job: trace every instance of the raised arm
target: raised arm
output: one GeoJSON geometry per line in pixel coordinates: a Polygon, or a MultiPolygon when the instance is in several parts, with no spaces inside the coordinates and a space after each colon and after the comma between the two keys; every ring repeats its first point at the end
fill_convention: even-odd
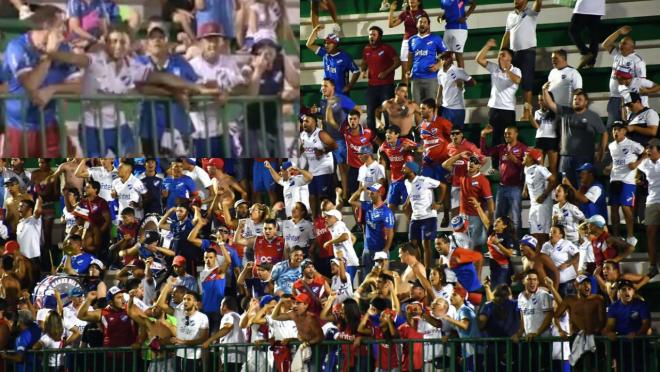
{"type": "Polygon", "coordinates": [[[290,314],[281,312],[282,301],[280,300],[275,307],[271,316],[272,319],[281,321],[292,320],[293,320],[292,316],[290,314]]]}
{"type": "Polygon", "coordinates": [[[394,13],[396,9],[397,4],[397,0],[394,0],[390,5],[388,16],[388,27],[391,28],[395,27],[401,24],[402,22],[399,18],[394,16],[394,13]]]}
{"type": "Polygon", "coordinates": [[[80,162],[75,171],[74,176],[78,177],[79,178],[88,178],[89,176],[89,171],[86,164],[86,158],[81,158],[80,162]]]}
{"type": "Polygon", "coordinates": [[[632,29],[630,26],[626,25],[621,27],[608,36],[602,43],[602,47],[609,52],[610,52],[615,48],[615,44],[617,40],[620,36],[624,36],[630,33],[632,29]]]}
{"type": "Polygon", "coordinates": [[[57,51],[47,52],[47,54],[52,60],[68,64],[70,64],[83,69],[88,67],[90,63],[90,58],[85,54],[80,54],[69,52],[57,51]]]}
{"type": "Polygon", "coordinates": [[[475,60],[478,64],[485,68],[486,68],[488,62],[487,57],[487,55],[490,50],[491,49],[496,46],[496,40],[494,39],[489,39],[479,52],[476,57],[475,60]]]}
{"type": "Polygon", "coordinates": [[[97,310],[89,311],[89,307],[90,307],[93,300],[97,298],[97,291],[90,291],[87,296],[84,302],[78,311],[77,316],[80,320],[91,322],[101,322],[101,310],[97,310]]]}
{"type": "Polygon", "coordinates": [[[264,161],[264,165],[266,169],[268,169],[269,172],[275,183],[279,183],[282,177],[281,177],[277,171],[275,171],[269,161],[264,161]]]}
{"type": "Polygon", "coordinates": [[[176,208],[174,207],[166,211],[166,212],[160,220],[159,223],[159,228],[161,229],[168,230],[170,229],[170,225],[168,222],[168,220],[171,214],[175,212],[176,208]]]}
{"type": "Polygon", "coordinates": [[[317,44],[316,46],[315,43],[319,31],[324,28],[324,24],[318,24],[312,31],[306,42],[306,47],[314,53],[316,54],[320,48],[317,44]]]}
{"type": "Polygon", "coordinates": [[[559,112],[558,111],[558,106],[552,97],[549,92],[549,82],[548,82],[543,85],[542,91],[543,93],[543,98],[548,108],[549,109],[555,113],[559,112]]]}

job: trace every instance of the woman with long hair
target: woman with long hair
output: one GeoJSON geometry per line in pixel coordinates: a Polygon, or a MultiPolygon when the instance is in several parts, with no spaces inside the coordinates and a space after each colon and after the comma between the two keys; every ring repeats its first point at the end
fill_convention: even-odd
{"type": "Polygon", "coordinates": [[[492,285],[496,286],[500,284],[511,284],[511,279],[512,265],[510,259],[514,255],[515,241],[514,230],[512,222],[508,217],[503,216],[496,219],[493,225],[492,232],[488,239],[488,250],[491,256],[490,261],[491,281],[492,285]]]}
{"type": "Polygon", "coordinates": [[[573,190],[566,185],[561,184],[557,186],[555,193],[555,198],[557,203],[553,205],[552,214],[552,220],[553,224],[558,224],[563,225],[566,235],[566,239],[576,245],[579,245],[579,237],[578,226],[585,218],[584,214],[576,204],[573,190]]]}
{"type": "Polygon", "coordinates": [[[342,372],[346,372],[352,369],[359,371],[366,371],[368,355],[367,346],[355,342],[359,337],[358,328],[362,315],[358,304],[356,300],[352,298],[345,299],[342,304],[338,304],[333,306],[335,295],[330,295],[327,299],[321,314],[321,319],[331,322],[339,329],[334,336],[334,340],[349,341],[350,343],[341,344],[340,353],[336,359],[340,364],[342,372]],[[358,354],[360,357],[358,366],[358,354]]]}
{"type": "MultiPolygon", "coordinates": [[[[55,311],[50,311],[44,322],[44,331],[39,341],[32,348],[36,350],[45,349],[63,349],[75,342],[80,336],[79,330],[75,326],[70,329],[66,329],[63,325],[63,320],[61,315],[55,311]]],[[[53,372],[63,372],[65,364],[65,353],[48,354],[48,371],[53,372]]]]}
{"type": "Polygon", "coordinates": [[[443,298],[449,303],[449,299],[453,291],[453,287],[454,287],[452,283],[447,283],[447,279],[445,273],[445,266],[435,266],[430,269],[429,275],[429,280],[431,284],[431,289],[433,293],[432,297],[430,292],[428,297],[443,298]]]}

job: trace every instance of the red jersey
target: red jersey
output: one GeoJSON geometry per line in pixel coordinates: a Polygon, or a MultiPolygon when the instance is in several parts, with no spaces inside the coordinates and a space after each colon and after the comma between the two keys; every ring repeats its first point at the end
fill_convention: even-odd
{"type": "Polygon", "coordinates": [[[315,239],[319,247],[319,258],[325,258],[334,257],[334,253],[333,246],[324,247],[324,243],[332,239],[332,235],[328,228],[324,217],[318,216],[314,221],[314,233],[316,237],[315,239]]]}
{"type": "Polygon", "coordinates": [[[469,216],[476,216],[478,215],[477,211],[468,200],[472,197],[474,197],[482,203],[482,207],[485,211],[484,199],[492,198],[492,193],[489,180],[485,176],[478,172],[475,176],[464,176],[459,178],[460,196],[460,213],[469,216]]]}
{"type": "Polygon", "coordinates": [[[89,218],[92,225],[99,227],[103,225],[104,221],[103,216],[103,212],[107,211],[109,215],[109,209],[107,201],[98,196],[91,201],[87,199],[82,199],[80,202],[81,205],[89,210],[89,218]]]}
{"type": "Polygon", "coordinates": [[[282,260],[284,251],[284,238],[280,236],[275,237],[272,241],[268,241],[263,235],[256,238],[254,244],[255,263],[269,263],[273,265],[282,260]]]}
{"type": "Polygon", "coordinates": [[[379,74],[385,71],[392,66],[396,57],[398,57],[398,53],[389,44],[380,43],[375,46],[368,44],[364,47],[362,56],[368,68],[368,86],[377,86],[390,84],[394,84],[394,69],[382,79],[378,77],[379,74]]]}
{"type": "MultiPolygon", "coordinates": [[[[413,348],[413,370],[421,370],[423,367],[423,344],[421,340],[424,338],[424,334],[419,332],[407,323],[404,323],[398,327],[398,332],[401,339],[420,339],[420,342],[416,342],[412,344],[413,348]]],[[[410,363],[409,357],[410,353],[410,343],[404,343],[403,346],[402,359],[401,363],[403,372],[408,372],[410,363]]]]}
{"type": "Polygon", "coordinates": [[[360,359],[367,357],[368,353],[367,345],[361,344],[357,346],[353,343],[356,337],[346,325],[342,324],[340,327],[340,331],[335,334],[335,340],[345,341],[349,341],[351,344],[341,344],[341,355],[343,356],[341,370],[343,372],[349,372],[350,369],[356,367],[357,356],[360,355],[360,359]]]}
{"type": "Polygon", "coordinates": [[[341,132],[345,140],[347,148],[347,162],[350,167],[356,168],[360,168],[363,164],[358,157],[360,149],[364,146],[371,146],[371,142],[374,138],[374,134],[372,130],[368,128],[364,129],[358,126],[359,132],[357,135],[350,133],[353,131],[347,126],[342,126],[341,132]]]}
{"type": "Polygon", "coordinates": [[[596,266],[598,267],[602,266],[605,260],[612,259],[616,257],[618,253],[615,247],[608,246],[607,241],[609,237],[608,231],[603,231],[598,237],[592,240],[592,246],[595,259],[596,266]]]}
{"type": "MultiPolygon", "coordinates": [[[[313,294],[306,288],[303,282],[302,278],[295,281],[293,285],[293,289],[295,289],[298,294],[302,293],[306,293],[312,298],[316,298],[320,299],[328,294],[325,293],[325,279],[320,275],[316,275],[312,281],[312,282],[307,284],[307,286],[313,293],[313,294]]],[[[307,310],[319,315],[322,309],[320,302],[313,301],[307,310]]]]}
{"type": "Polygon", "coordinates": [[[407,40],[414,35],[418,33],[417,26],[417,22],[420,17],[424,15],[429,16],[423,9],[419,9],[415,11],[404,11],[400,13],[398,19],[402,21],[404,25],[404,40],[407,40]]]}
{"type": "Polygon", "coordinates": [[[103,342],[103,347],[126,347],[131,345],[135,342],[137,334],[133,321],[129,317],[125,309],[116,310],[108,306],[103,308],[101,314],[101,329],[104,335],[103,342]]]}
{"type": "MultiPolygon", "coordinates": [[[[376,363],[377,367],[384,370],[388,370],[395,369],[399,367],[398,349],[396,343],[378,343],[378,357],[376,363]]],[[[384,339],[384,336],[380,328],[381,327],[374,327],[371,325],[373,332],[373,336],[376,340],[380,340],[384,339]]]]}
{"type": "Polygon", "coordinates": [[[402,168],[406,162],[414,160],[412,151],[407,150],[403,150],[403,146],[415,147],[418,145],[413,141],[406,138],[399,138],[394,146],[391,146],[387,141],[383,142],[379,149],[379,152],[383,152],[390,162],[390,177],[393,182],[403,179],[402,168]]]}
{"type": "Polygon", "coordinates": [[[452,125],[449,121],[437,115],[432,121],[425,120],[421,123],[419,131],[423,144],[423,156],[425,161],[436,164],[444,162],[448,157],[448,146],[450,142],[449,138],[452,125]]]}
{"type": "MultiPolygon", "coordinates": [[[[483,157],[479,148],[475,144],[465,139],[458,146],[453,143],[449,143],[448,148],[448,156],[450,157],[464,151],[469,151],[477,156],[483,160],[483,157]]],[[[457,187],[459,186],[459,181],[460,177],[467,175],[467,161],[460,159],[454,163],[452,171],[452,186],[457,187]]]]}

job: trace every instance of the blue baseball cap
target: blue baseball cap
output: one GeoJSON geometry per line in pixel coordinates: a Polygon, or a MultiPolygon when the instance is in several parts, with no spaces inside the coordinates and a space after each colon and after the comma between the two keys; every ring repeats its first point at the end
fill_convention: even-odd
{"type": "Polygon", "coordinates": [[[531,248],[536,249],[537,244],[537,240],[534,236],[530,235],[524,235],[520,242],[522,244],[524,244],[531,248]]]}
{"type": "Polygon", "coordinates": [[[286,170],[287,170],[292,166],[293,166],[292,162],[288,161],[286,161],[281,164],[281,169],[286,170]]]}
{"type": "Polygon", "coordinates": [[[86,294],[85,293],[81,288],[77,287],[72,287],[68,292],[69,296],[72,297],[82,297],[86,294]]]}
{"type": "Polygon", "coordinates": [[[265,295],[261,298],[259,303],[261,308],[262,308],[269,303],[274,300],[277,301],[279,301],[279,297],[278,296],[268,295],[269,294],[265,295]]]}
{"type": "Polygon", "coordinates": [[[405,163],[405,167],[406,167],[416,174],[419,174],[420,166],[416,162],[412,161],[409,161],[405,163]]]}
{"type": "Polygon", "coordinates": [[[365,145],[360,148],[359,153],[361,155],[369,155],[373,154],[373,150],[371,146],[369,145],[365,145]]]}
{"type": "Polygon", "coordinates": [[[578,172],[585,171],[593,171],[595,168],[593,164],[589,163],[585,163],[576,169],[578,172]]]}

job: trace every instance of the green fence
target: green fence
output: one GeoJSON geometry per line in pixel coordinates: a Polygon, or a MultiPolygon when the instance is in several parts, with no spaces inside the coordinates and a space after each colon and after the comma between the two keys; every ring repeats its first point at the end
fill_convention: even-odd
{"type": "MultiPolygon", "coordinates": [[[[100,125],[104,111],[110,110],[114,119],[114,127],[105,129],[116,130],[110,137],[116,142],[115,155],[126,155],[137,153],[153,156],[174,155],[170,153],[162,153],[163,146],[156,134],[157,107],[164,107],[164,113],[168,119],[164,129],[168,133],[173,133],[175,126],[174,100],[164,97],[137,95],[98,95],[90,96],[58,95],[53,98],[56,103],[55,113],[59,143],[60,156],[65,157],[72,155],[67,153],[67,136],[77,137],[85,157],[104,156],[109,140],[102,130],[86,131],[83,123],[72,133],[66,122],[84,123],[85,114],[88,120],[100,125]],[[149,134],[147,140],[141,138],[140,117],[143,112],[150,116],[150,126],[145,129],[149,134]],[[130,135],[134,145],[132,149],[125,148],[130,135]],[[100,153],[91,153],[90,141],[94,142],[93,148],[101,149],[100,153]],[[94,138],[89,138],[89,133],[93,133],[94,138]],[[123,149],[130,150],[129,154],[123,149]]],[[[217,104],[211,96],[190,97],[190,109],[182,116],[187,120],[190,114],[197,115],[205,133],[222,133],[213,139],[207,136],[200,141],[194,141],[191,135],[182,136],[186,154],[231,157],[236,157],[231,148],[241,144],[243,157],[250,157],[257,146],[263,156],[285,156],[283,129],[282,101],[276,96],[242,96],[230,97],[222,104],[217,104]],[[210,127],[217,124],[215,128],[210,127]]],[[[46,154],[46,128],[55,123],[45,123],[44,112],[40,109],[37,140],[30,139],[23,128],[20,140],[22,144],[20,154],[5,154],[5,156],[28,157],[36,152],[46,154]]],[[[9,100],[20,101],[22,112],[22,123],[26,122],[29,98],[23,95],[0,95],[0,100],[9,100]]],[[[0,117],[6,114],[4,104],[0,103],[0,117]]],[[[190,126],[192,134],[194,127],[191,120],[190,126]]]]}
{"type": "MultiPolygon", "coordinates": [[[[511,372],[534,371],[564,371],[570,354],[569,341],[554,337],[541,337],[529,342],[522,340],[516,343],[507,338],[455,338],[444,340],[439,338],[418,340],[364,340],[358,344],[344,341],[328,341],[312,346],[306,370],[311,372],[332,371],[372,371],[377,367],[385,370],[430,371],[502,371],[511,372]],[[387,365],[385,360],[399,360],[403,364],[387,365]]],[[[163,347],[155,353],[145,348],[106,348],[50,350],[29,351],[23,355],[23,367],[26,372],[49,371],[91,371],[95,372],[158,371],[212,372],[219,371],[232,372],[237,371],[252,372],[281,371],[281,358],[291,360],[299,346],[298,342],[287,344],[225,344],[213,345],[207,349],[187,347],[163,347]]],[[[658,337],[619,338],[615,342],[600,336],[595,338],[597,351],[584,356],[571,371],[597,371],[601,372],[618,371],[650,372],[659,370],[658,337]]],[[[3,371],[8,371],[8,364],[3,371]]]]}

